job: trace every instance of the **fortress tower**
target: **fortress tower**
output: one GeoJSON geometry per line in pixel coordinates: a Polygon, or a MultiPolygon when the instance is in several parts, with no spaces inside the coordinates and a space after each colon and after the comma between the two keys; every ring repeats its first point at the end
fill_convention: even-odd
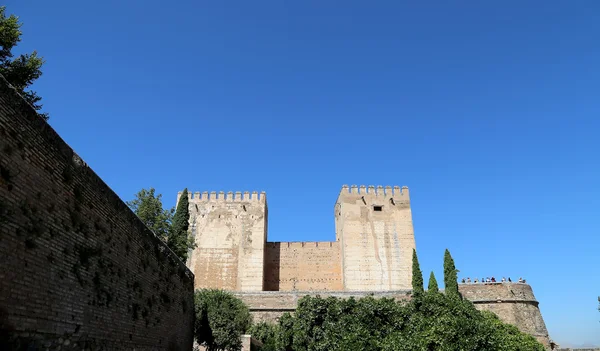
{"type": "Polygon", "coordinates": [[[335,206],[336,240],[340,241],[342,265],[343,288],[347,291],[389,291],[411,289],[412,263],[412,252],[415,247],[415,242],[408,188],[373,186],[366,187],[354,185],[350,188],[343,186],[335,206]]]}
{"type": "Polygon", "coordinates": [[[265,193],[250,192],[223,193],[209,192],[189,194],[190,227],[197,246],[189,256],[187,264],[195,276],[195,288],[217,288],[234,291],[262,291],[264,279],[264,255],[267,226],[267,206],[265,193]]]}
{"type": "Polygon", "coordinates": [[[335,205],[336,242],[267,242],[267,205],[265,193],[234,192],[224,193],[208,192],[189,194],[190,228],[197,246],[190,254],[187,265],[195,273],[195,288],[209,287],[243,292],[266,291],[388,291],[411,290],[412,251],[415,246],[408,187],[343,186],[335,205]]]}
{"type": "MultiPolygon", "coordinates": [[[[194,288],[219,288],[231,291],[246,303],[257,321],[274,321],[285,312],[293,312],[299,299],[306,295],[336,296],[341,298],[366,296],[391,297],[400,301],[411,297],[412,253],[415,241],[408,187],[356,186],[343,186],[334,206],[335,232],[336,241],[327,242],[267,242],[267,224],[268,212],[265,192],[224,193],[208,192],[189,194],[190,228],[197,246],[189,256],[187,265],[195,275],[194,288]]],[[[503,320],[534,336],[545,345],[549,344],[548,333],[530,285],[515,283],[484,284],[460,285],[460,292],[479,309],[493,311],[503,320]]]]}

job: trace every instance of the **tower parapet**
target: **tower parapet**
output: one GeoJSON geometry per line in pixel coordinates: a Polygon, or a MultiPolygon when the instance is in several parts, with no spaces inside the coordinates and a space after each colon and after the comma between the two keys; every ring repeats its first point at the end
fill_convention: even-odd
{"type": "Polygon", "coordinates": [[[373,185],[343,185],[338,198],[338,203],[340,197],[352,196],[358,195],[379,198],[391,198],[398,201],[406,202],[410,201],[408,186],[403,186],[401,187],[397,185],[393,186],[388,185],[384,186],[380,185],[375,186],[373,185]]]}
{"type": "MultiPolygon", "coordinates": [[[[240,192],[242,191],[235,191],[237,192],[230,191],[226,193],[222,191],[217,192],[213,191],[209,192],[207,191],[201,192],[197,191],[195,192],[188,192],[188,200],[191,202],[202,202],[215,201],[234,202],[251,201],[266,202],[266,193],[263,191],[259,192],[255,191],[250,192],[248,191],[240,192]]],[[[177,201],[178,202],[183,192],[178,192],[177,201]]]]}

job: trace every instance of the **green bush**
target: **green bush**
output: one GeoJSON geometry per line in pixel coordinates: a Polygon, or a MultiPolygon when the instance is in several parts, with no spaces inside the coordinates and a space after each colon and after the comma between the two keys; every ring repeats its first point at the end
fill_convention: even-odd
{"type": "Polygon", "coordinates": [[[194,333],[195,339],[198,344],[206,347],[207,351],[215,351],[220,350],[237,351],[241,349],[241,340],[240,336],[246,332],[252,324],[252,318],[246,305],[240,300],[228,292],[215,289],[203,289],[196,291],[194,298],[195,318],[194,333]]]}
{"type": "Polygon", "coordinates": [[[399,303],[392,299],[367,297],[359,299],[338,299],[333,297],[323,298],[306,296],[300,300],[295,314],[282,317],[278,326],[269,328],[269,333],[278,333],[275,337],[277,350],[312,351],[356,350],[375,351],[417,350],[430,351],[470,350],[509,351],[526,350],[530,351],[543,350],[543,346],[532,337],[519,331],[516,327],[502,323],[493,313],[477,311],[471,302],[456,298],[454,294],[432,293],[420,294],[408,302],[399,303]]]}

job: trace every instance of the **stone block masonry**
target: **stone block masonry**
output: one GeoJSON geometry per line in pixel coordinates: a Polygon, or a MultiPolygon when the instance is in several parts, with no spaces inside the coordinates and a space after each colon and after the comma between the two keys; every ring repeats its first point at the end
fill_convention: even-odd
{"type": "Polygon", "coordinates": [[[265,246],[268,214],[265,194],[245,192],[243,196],[241,192],[235,194],[231,192],[226,195],[222,192],[218,194],[214,192],[201,194],[198,192],[193,195],[189,194],[190,225],[193,237],[197,246],[191,255],[188,264],[196,276],[196,289],[202,287],[244,291],[262,291],[264,284],[264,266],[265,246]]]}
{"type": "Polygon", "coordinates": [[[459,290],[463,297],[473,302],[476,308],[480,310],[485,310],[493,312],[500,317],[503,321],[517,326],[520,330],[533,336],[545,345],[549,346],[549,335],[546,326],[539,308],[539,304],[534,295],[531,286],[527,284],[515,283],[493,283],[489,284],[459,284],[459,290]]]}
{"type": "Polygon", "coordinates": [[[86,349],[119,350],[191,350],[193,335],[193,275],[152,232],[148,230],[120,199],[16,92],[0,75],[0,350],[21,349],[81,350],[86,349]]]}
{"type": "Polygon", "coordinates": [[[415,246],[415,242],[408,187],[358,186],[349,187],[343,186],[335,206],[336,239],[340,241],[340,245],[342,261],[342,277],[344,290],[367,291],[384,291],[410,289],[412,273],[412,253],[415,246]]]}
{"type": "Polygon", "coordinates": [[[193,251],[187,264],[195,274],[195,288],[220,288],[233,291],[367,291],[392,291],[411,288],[412,254],[415,243],[408,187],[343,186],[335,205],[336,242],[267,242],[268,210],[265,192],[231,192],[202,192],[189,193],[190,226],[197,246],[193,251]]]}
{"type": "Polygon", "coordinates": [[[266,246],[265,267],[265,291],[339,291],[343,289],[341,277],[341,264],[339,242],[267,242],[266,246]]]}

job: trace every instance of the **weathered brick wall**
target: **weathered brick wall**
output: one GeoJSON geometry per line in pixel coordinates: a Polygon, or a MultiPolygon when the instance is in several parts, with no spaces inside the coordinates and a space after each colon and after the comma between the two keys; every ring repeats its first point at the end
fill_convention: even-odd
{"type": "Polygon", "coordinates": [[[343,289],[341,278],[341,261],[339,247],[339,242],[267,242],[265,256],[265,291],[309,291],[313,290],[318,291],[338,291],[343,289]]]}
{"type": "Polygon", "coordinates": [[[190,222],[194,238],[197,246],[192,253],[188,265],[195,276],[195,288],[217,288],[235,291],[262,291],[264,282],[264,266],[266,234],[268,213],[265,194],[251,193],[219,193],[197,192],[189,195],[190,222]]]}
{"type": "Polygon", "coordinates": [[[388,187],[343,186],[336,203],[335,214],[336,236],[341,243],[343,282],[344,290],[368,291],[389,291],[407,289],[411,289],[412,265],[412,251],[415,247],[415,243],[409,195],[408,188],[388,187]]]}
{"type": "Polygon", "coordinates": [[[19,348],[65,350],[99,349],[110,350],[191,350],[193,319],[193,275],[139,220],[118,197],[73,151],[0,76],[0,344],[0,349],[19,348]]]}

